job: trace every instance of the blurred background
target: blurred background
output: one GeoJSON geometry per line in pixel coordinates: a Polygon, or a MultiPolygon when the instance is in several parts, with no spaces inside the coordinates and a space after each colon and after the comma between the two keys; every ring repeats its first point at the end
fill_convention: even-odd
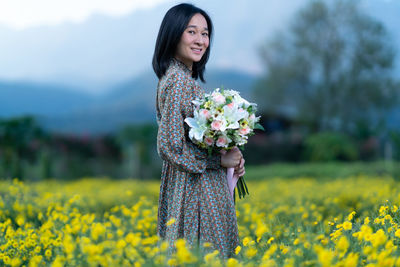
{"type": "MultiPolygon", "coordinates": [[[[258,104],[258,114],[266,131],[258,131],[249,140],[244,152],[248,176],[339,176],[362,173],[382,174],[386,172],[400,178],[400,33],[397,28],[400,24],[400,2],[387,0],[352,0],[322,1],[301,0],[281,1],[277,0],[227,1],[200,0],[191,2],[208,12],[214,22],[215,32],[203,86],[207,92],[221,86],[239,91],[243,97],[258,104]]],[[[155,110],[157,79],[151,67],[151,60],[160,23],[167,9],[181,2],[168,0],[148,1],[119,0],[109,1],[10,1],[0,2],[0,178],[36,181],[47,179],[73,179],[88,176],[105,176],[119,178],[159,179],[162,163],[156,151],[157,128],[155,110]]]]}

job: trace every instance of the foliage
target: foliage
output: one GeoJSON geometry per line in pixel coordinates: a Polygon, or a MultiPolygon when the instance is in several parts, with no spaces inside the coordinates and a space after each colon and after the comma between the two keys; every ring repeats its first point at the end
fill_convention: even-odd
{"type": "Polygon", "coordinates": [[[352,161],[357,159],[357,148],[350,138],[344,134],[340,133],[328,132],[321,132],[308,136],[305,141],[305,155],[307,159],[313,162],[318,161],[327,161],[348,160],[352,161]]]}
{"type": "Polygon", "coordinates": [[[118,136],[110,135],[92,136],[49,133],[41,128],[33,117],[27,116],[4,120],[0,120],[0,179],[18,177],[22,180],[39,180],[54,177],[61,179],[74,179],[84,176],[96,176],[107,175],[117,178],[133,177],[144,178],[155,177],[159,175],[159,161],[155,146],[157,127],[152,124],[128,126],[120,131],[118,136]],[[136,165],[132,171],[131,165],[136,165]]]}
{"type": "Polygon", "coordinates": [[[373,176],[389,175],[393,176],[396,180],[400,179],[400,166],[399,162],[395,162],[391,163],[382,161],[378,161],[374,162],[327,162],[299,163],[295,164],[291,163],[274,163],[266,165],[254,166],[246,166],[246,179],[252,181],[263,179],[271,179],[277,177],[287,178],[306,177],[330,180],[342,177],[356,176],[360,175],[373,176]]]}
{"type": "Polygon", "coordinates": [[[396,131],[390,131],[389,134],[392,141],[393,145],[395,149],[394,150],[394,156],[393,154],[394,159],[399,160],[400,160],[400,132],[396,131]]]}
{"type": "Polygon", "coordinates": [[[33,117],[28,116],[24,117],[15,118],[8,120],[0,120],[0,171],[2,171],[4,175],[17,177],[24,177],[24,173],[21,164],[22,160],[31,161],[33,160],[35,152],[35,146],[37,146],[40,141],[46,138],[44,131],[37,124],[33,117]]]}
{"type": "Polygon", "coordinates": [[[176,251],[170,251],[166,242],[159,239],[156,230],[159,182],[147,182],[136,180],[116,180],[87,178],[73,182],[57,182],[23,183],[17,180],[0,182],[0,266],[162,266],[169,265],[192,266],[350,266],[392,266],[400,264],[400,252],[397,248],[400,241],[400,215],[399,206],[400,184],[388,176],[352,176],[334,180],[303,178],[285,179],[277,178],[248,183],[253,188],[252,195],[236,204],[241,245],[236,248],[235,256],[225,261],[218,258],[219,253],[207,242],[200,251],[190,246],[183,239],[176,241],[176,251]]]}
{"type": "Polygon", "coordinates": [[[130,165],[136,163],[134,167],[128,168],[128,176],[131,177],[152,178],[159,174],[154,172],[154,170],[158,170],[156,164],[160,163],[155,158],[157,153],[156,148],[157,132],[158,126],[156,125],[148,123],[147,124],[126,126],[121,130],[116,138],[120,146],[124,156],[125,164],[130,165]]]}
{"type": "Polygon", "coordinates": [[[398,95],[396,82],[392,76],[395,52],[387,32],[382,24],[370,16],[362,12],[356,1],[340,1],[312,1],[295,16],[290,27],[287,32],[282,32],[261,47],[260,54],[266,69],[266,73],[255,88],[255,98],[260,99],[261,109],[267,112],[285,114],[310,126],[312,131],[325,131],[330,130],[341,131],[357,135],[359,125],[369,127],[369,130],[381,127],[388,109],[397,103],[398,95]]]}

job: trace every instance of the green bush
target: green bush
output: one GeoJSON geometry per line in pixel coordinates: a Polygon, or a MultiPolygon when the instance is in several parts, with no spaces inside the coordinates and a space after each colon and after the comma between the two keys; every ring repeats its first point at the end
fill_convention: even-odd
{"type": "Polygon", "coordinates": [[[253,180],[259,180],[275,178],[277,177],[282,178],[308,177],[318,179],[329,179],[336,178],[340,179],[344,177],[357,176],[361,175],[373,177],[391,176],[397,180],[400,180],[400,162],[396,161],[392,162],[379,161],[367,162],[358,161],[352,162],[345,162],[330,162],[285,163],[284,162],[261,165],[247,165],[246,170],[245,179],[250,181],[253,180]]]}
{"type": "Polygon", "coordinates": [[[340,133],[330,132],[320,132],[322,133],[313,134],[306,138],[305,143],[305,158],[310,161],[315,162],[329,161],[342,160],[348,160],[353,161],[358,159],[358,151],[356,145],[352,142],[350,138],[344,134],[340,133]]]}

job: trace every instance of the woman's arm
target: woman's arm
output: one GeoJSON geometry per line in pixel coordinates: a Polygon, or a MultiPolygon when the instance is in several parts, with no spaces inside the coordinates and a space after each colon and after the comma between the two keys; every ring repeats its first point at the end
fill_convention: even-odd
{"type": "Polygon", "coordinates": [[[163,108],[159,125],[157,141],[158,150],[161,158],[176,166],[182,171],[193,173],[203,173],[207,168],[216,169],[220,167],[221,158],[221,154],[217,154],[207,157],[207,153],[205,150],[201,150],[193,143],[185,139],[184,124],[184,119],[182,112],[182,106],[185,98],[186,90],[184,83],[185,78],[183,74],[177,73],[173,73],[168,79],[164,92],[165,96],[165,101],[163,108]]]}

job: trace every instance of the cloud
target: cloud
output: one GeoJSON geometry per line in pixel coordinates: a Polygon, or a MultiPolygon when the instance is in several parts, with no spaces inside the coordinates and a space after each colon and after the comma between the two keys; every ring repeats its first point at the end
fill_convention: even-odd
{"type": "Polygon", "coordinates": [[[16,0],[0,1],[0,23],[8,27],[19,30],[31,27],[45,25],[56,25],[66,21],[70,22],[79,23],[85,21],[91,14],[103,14],[111,16],[120,16],[125,15],[137,9],[151,8],[168,0],[85,0],[16,0]]]}

